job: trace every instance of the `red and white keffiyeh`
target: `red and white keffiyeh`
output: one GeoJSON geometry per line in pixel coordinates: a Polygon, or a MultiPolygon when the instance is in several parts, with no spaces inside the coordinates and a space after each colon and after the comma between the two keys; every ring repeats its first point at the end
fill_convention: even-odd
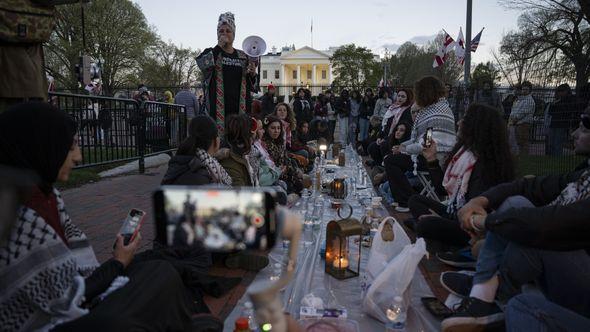
{"type": "Polygon", "coordinates": [[[450,161],[445,172],[442,184],[448,193],[449,199],[448,209],[450,213],[454,212],[460,208],[465,204],[465,198],[468,188],[469,180],[477,160],[474,154],[463,147],[457,151],[450,161]]]}

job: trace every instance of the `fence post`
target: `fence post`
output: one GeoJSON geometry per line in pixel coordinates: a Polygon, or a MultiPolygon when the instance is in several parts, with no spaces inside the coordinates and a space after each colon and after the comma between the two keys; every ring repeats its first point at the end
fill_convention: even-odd
{"type": "Polygon", "coordinates": [[[138,112],[140,119],[138,129],[137,140],[136,144],[138,145],[139,159],[138,161],[139,165],[139,173],[144,175],[145,171],[145,156],[146,134],[146,102],[138,102],[139,107],[138,112]]]}

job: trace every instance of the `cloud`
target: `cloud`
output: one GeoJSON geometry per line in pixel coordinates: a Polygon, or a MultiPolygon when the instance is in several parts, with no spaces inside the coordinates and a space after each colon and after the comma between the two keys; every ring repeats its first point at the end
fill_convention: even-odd
{"type": "Polygon", "coordinates": [[[415,36],[408,40],[408,41],[413,43],[419,46],[421,46],[425,45],[435,39],[437,35],[435,33],[434,35],[422,36],[415,36]]]}
{"type": "Polygon", "coordinates": [[[388,2],[382,1],[373,1],[371,4],[374,6],[383,8],[388,7],[389,7],[390,4],[388,2]]]}

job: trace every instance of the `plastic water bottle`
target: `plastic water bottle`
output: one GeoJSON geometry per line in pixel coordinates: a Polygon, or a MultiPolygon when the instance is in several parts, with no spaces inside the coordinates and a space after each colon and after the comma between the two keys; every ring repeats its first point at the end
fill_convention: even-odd
{"type": "Polygon", "coordinates": [[[368,278],[366,274],[363,274],[362,278],[361,279],[361,285],[360,283],[361,289],[361,299],[362,301],[365,297],[368,287],[368,278]]]}
{"type": "Polygon", "coordinates": [[[248,322],[250,331],[255,332],[253,331],[259,332],[258,325],[255,320],[254,311],[252,302],[248,301],[244,303],[242,312],[241,317],[244,317],[248,319],[248,322]]]}
{"type": "Polygon", "coordinates": [[[386,315],[389,321],[386,325],[386,331],[405,331],[406,319],[407,314],[403,304],[403,300],[401,296],[395,296],[393,302],[386,311],[386,315]]]}

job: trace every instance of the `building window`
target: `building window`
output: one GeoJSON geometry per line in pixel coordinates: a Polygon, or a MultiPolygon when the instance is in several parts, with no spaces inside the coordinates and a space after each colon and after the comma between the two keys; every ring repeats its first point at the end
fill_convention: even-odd
{"type": "Polygon", "coordinates": [[[324,79],[324,81],[327,77],[327,72],[326,70],[322,70],[322,79],[324,79]]]}
{"type": "Polygon", "coordinates": [[[297,70],[293,70],[292,75],[293,79],[297,79],[297,70]]]}
{"type": "Polygon", "coordinates": [[[307,79],[310,80],[312,79],[312,72],[311,70],[307,70],[307,79]]]}
{"type": "Polygon", "coordinates": [[[279,79],[280,77],[279,70],[275,70],[275,79],[279,79]]]}
{"type": "Polygon", "coordinates": [[[262,77],[263,75],[263,79],[267,79],[267,70],[263,70],[262,77]]]}

